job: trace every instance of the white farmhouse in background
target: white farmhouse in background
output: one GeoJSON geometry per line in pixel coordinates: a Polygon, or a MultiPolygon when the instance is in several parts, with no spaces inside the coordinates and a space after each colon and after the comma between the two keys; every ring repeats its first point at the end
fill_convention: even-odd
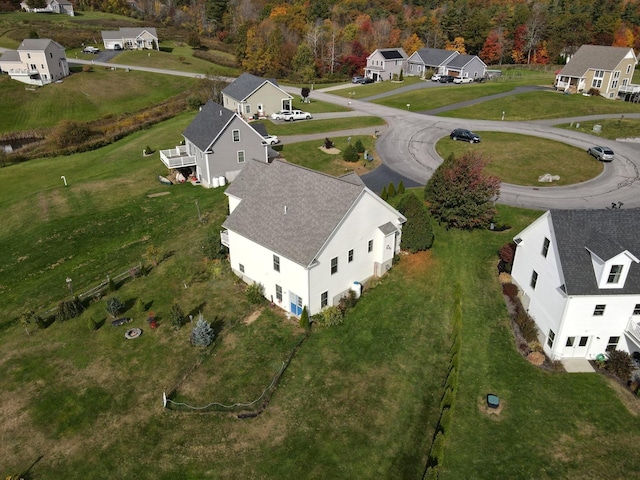
{"type": "Polygon", "coordinates": [[[277,305],[295,315],[300,315],[305,305],[311,316],[325,307],[334,305],[352,289],[358,291],[362,283],[371,277],[383,275],[392,266],[393,256],[400,252],[401,230],[406,218],[366,187],[355,173],[335,177],[275,159],[272,164],[250,161],[226,190],[229,201],[230,215],[223,224],[222,243],[229,248],[231,269],[247,283],[258,282],[264,286],[265,297],[277,305]]]}
{"type": "Polygon", "coordinates": [[[517,245],[511,276],[520,289],[523,305],[535,321],[540,331],[539,335],[546,354],[554,360],[573,357],[593,359],[598,355],[616,349],[632,353],[640,350],[640,209],[615,209],[611,210],[553,210],[545,213],[514,238],[517,245]]]}
{"type": "Polygon", "coordinates": [[[17,50],[6,50],[0,58],[0,70],[8,74],[13,79],[28,84],[42,86],[60,80],[70,74],[64,47],[55,41],[48,39],[25,39],[17,50]]]}

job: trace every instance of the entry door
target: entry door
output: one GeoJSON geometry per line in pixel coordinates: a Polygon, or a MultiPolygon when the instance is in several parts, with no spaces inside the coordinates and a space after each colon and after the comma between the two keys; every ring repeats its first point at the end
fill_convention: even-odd
{"type": "Polygon", "coordinates": [[[290,312],[297,316],[300,316],[302,312],[302,298],[291,292],[290,293],[290,312]]]}
{"type": "Polygon", "coordinates": [[[564,357],[578,357],[585,358],[587,354],[590,341],[590,336],[581,336],[579,337],[568,337],[565,346],[563,354],[564,357]]]}

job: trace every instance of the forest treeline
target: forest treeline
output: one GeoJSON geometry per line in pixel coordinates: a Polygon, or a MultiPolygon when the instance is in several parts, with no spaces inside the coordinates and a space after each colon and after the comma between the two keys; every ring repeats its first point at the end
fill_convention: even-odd
{"type": "MultiPolygon", "coordinates": [[[[197,43],[197,38],[213,37],[235,46],[238,65],[242,69],[256,74],[277,77],[297,77],[301,80],[348,75],[359,72],[366,63],[366,56],[377,48],[403,47],[408,55],[423,47],[445,48],[479,56],[488,64],[533,64],[562,63],[565,54],[573,54],[582,43],[640,48],[640,0],[307,0],[73,0],[76,10],[95,10],[132,15],[157,24],[185,28],[190,31],[190,42],[197,43]]],[[[1,0],[14,3],[20,0],[1,0]]]]}

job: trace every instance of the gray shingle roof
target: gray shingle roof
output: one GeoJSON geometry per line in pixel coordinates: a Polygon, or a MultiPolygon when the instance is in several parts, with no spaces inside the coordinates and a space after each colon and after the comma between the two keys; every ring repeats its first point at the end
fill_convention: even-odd
{"type": "MultiPolygon", "coordinates": [[[[245,72],[230,84],[221,92],[237,101],[243,101],[262,85],[266,82],[269,82],[280,89],[280,87],[275,79],[265,79],[245,72]]],[[[290,96],[283,91],[286,95],[290,96]]]]}
{"type": "Polygon", "coordinates": [[[200,150],[205,151],[208,149],[219,134],[229,122],[235,114],[231,111],[214,102],[209,100],[194,119],[187,127],[183,133],[184,137],[197,146],[200,150]]]}
{"type": "Polygon", "coordinates": [[[274,160],[272,165],[249,160],[238,176],[227,189],[225,193],[243,199],[224,223],[223,227],[257,243],[282,256],[304,266],[311,264],[329,237],[366,187],[361,182],[355,184],[352,177],[338,178],[279,160],[274,160]]]}
{"type": "MultiPolygon", "coordinates": [[[[640,257],[640,209],[617,209],[615,210],[551,210],[551,218],[561,265],[565,281],[567,295],[600,295],[604,292],[598,288],[597,282],[588,248],[606,261],[626,249],[634,256],[640,257]]],[[[605,293],[609,295],[640,293],[640,264],[633,263],[623,289],[607,289],[605,293]]]]}
{"type": "Polygon", "coordinates": [[[457,68],[461,68],[465,66],[473,60],[477,56],[472,55],[460,54],[451,59],[446,65],[449,67],[457,68]]]}
{"type": "Polygon", "coordinates": [[[155,27],[122,27],[117,31],[102,31],[101,34],[103,39],[108,40],[120,40],[126,38],[135,38],[142,34],[142,33],[146,31],[158,39],[157,33],[155,27]]]}
{"type": "Polygon", "coordinates": [[[49,45],[51,43],[64,50],[64,47],[58,43],[50,39],[24,39],[17,51],[34,50],[45,50],[49,45]]]}
{"type": "Polygon", "coordinates": [[[629,52],[632,49],[625,47],[617,47],[594,45],[582,45],[558,74],[573,77],[583,77],[589,69],[595,69],[609,71],[613,71],[629,52]]]}
{"type": "Polygon", "coordinates": [[[1,56],[0,57],[0,62],[21,62],[21,60],[19,54],[16,50],[8,50],[4,52],[3,52],[1,56]]]}
{"type": "Polygon", "coordinates": [[[423,48],[416,51],[425,66],[439,66],[444,64],[448,58],[453,55],[458,56],[458,52],[440,49],[430,48],[423,48]]]}

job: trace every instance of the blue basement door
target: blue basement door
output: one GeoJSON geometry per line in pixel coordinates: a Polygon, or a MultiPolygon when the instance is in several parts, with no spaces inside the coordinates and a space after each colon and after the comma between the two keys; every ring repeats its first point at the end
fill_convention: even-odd
{"type": "Polygon", "coordinates": [[[290,293],[290,300],[291,298],[290,308],[292,313],[297,316],[300,316],[302,312],[302,298],[291,292],[290,293]]]}

